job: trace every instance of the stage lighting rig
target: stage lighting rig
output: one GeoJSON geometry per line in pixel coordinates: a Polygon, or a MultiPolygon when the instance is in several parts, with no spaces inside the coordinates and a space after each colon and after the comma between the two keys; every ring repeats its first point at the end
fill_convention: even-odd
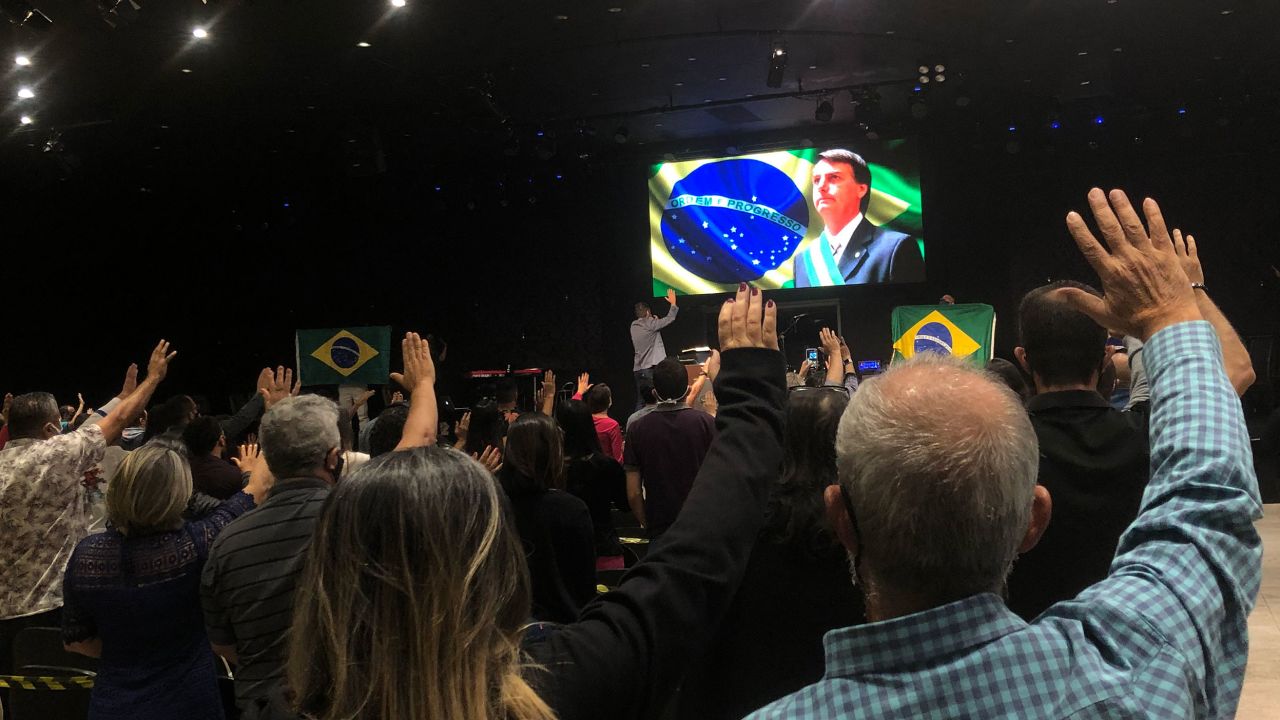
{"type": "Polygon", "coordinates": [[[15,26],[42,31],[49,29],[53,23],[48,16],[24,0],[0,0],[0,9],[8,21],[15,26]]]}
{"type": "Polygon", "coordinates": [[[941,83],[945,83],[947,78],[946,73],[947,67],[942,64],[927,65],[929,64],[921,64],[917,69],[918,75],[917,82],[922,85],[926,85],[932,82],[941,83]]]}
{"type": "Polygon", "coordinates": [[[778,88],[782,87],[783,75],[788,62],[788,53],[785,45],[779,44],[775,44],[771,50],[769,60],[769,68],[767,78],[767,87],[778,88]]]}
{"type": "Polygon", "coordinates": [[[101,18],[109,26],[114,29],[130,24],[136,19],[142,6],[134,0],[98,0],[98,6],[101,18]]]}

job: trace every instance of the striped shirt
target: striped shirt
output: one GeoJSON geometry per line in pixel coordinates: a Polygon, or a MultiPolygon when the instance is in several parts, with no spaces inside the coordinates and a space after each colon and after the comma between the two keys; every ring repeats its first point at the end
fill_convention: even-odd
{"type": "Polygon", "coordinates": [[[318,478],[293,478],[277,482],[266,502],[229,525],[214,542],[202,575],[201,596],[209,638],[213,644],[235,646],[239,662],[234,681],[238,703],[243,707],[254,698],[265,696],[283,677],[287,650],[287,634],[292,618],[294,589],[321,508],[329,493],[330,484],[318,478]]]}
{"type": "Polygon", "coordinates": [[[1262,512],[1241,405],[1225,374],[1218,340],[1207,321],[1172,325],[1153,336],[1144,350],[1151,383],[1151,475],[1138,517],[1123,534],[1108,576],[1073,599],[1053,605],[1029,625],[1008,610],[998,596],[985,594],[887,621],[831,631],[825,636],[826,672],[823,679],[752,714],[751,719],[888,718],[1233,718],[1239,700],[1247,655],[1247,618],[1260,590],[1261,544],[1253,523],[1262,512]]]}

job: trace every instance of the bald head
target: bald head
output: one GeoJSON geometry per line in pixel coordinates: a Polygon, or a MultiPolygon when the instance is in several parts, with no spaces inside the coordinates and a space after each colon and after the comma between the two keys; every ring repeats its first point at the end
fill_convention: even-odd
{"type": "Polygon", "coordinates": [[[1027,532],[1038,468],[1038,442],[1019,397],[985,373],[953,357],[924,352],[863,384],[850,402],[837,431],[837,452],[840,481],[856,513],[860,553],[869,579],[940,604],[981,592],[998,591],[1027,532]]]}

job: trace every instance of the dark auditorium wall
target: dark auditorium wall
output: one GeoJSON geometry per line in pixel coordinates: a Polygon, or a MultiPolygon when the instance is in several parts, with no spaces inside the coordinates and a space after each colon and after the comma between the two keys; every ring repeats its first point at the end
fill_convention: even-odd
{"type": "MultiPolygon", "coordinates": [[[[315,159],[298,156],[287,162],[247,159],[227,138],[207,150],[192,148],[190,171],[161,178],[143,193],[132,169],[141,160],[126,154],[92,160],[66,182],[3,189],[9,207],[3,259],[7,330],[0,362],[0,391],[51,389],[65,402],[81,390],[91,405],[107,399],[127,361],[143,361],[150,342],[164,335],[181,353],[162,395],[206,390],[219,407],[228,393],[245,393],[264,362],[293,364],[293,328],[378,323],[441,334],[450,340],[447,373],[482,367],[553,367],[563,374],[583,368],[614,385],[620,407],[632,402],[628,326],[633,301],[649,296],[644,155],[588,166],[570,163],[512,167],[500,188],[483,180],[485,160],[468,169],[389,161],[386,173],[357,178],[315,159]]],[[[1000,147],[925,135],[923,174],[929,281],[921,286],[805,290],[777,297],[781,301],[839,298],[847,337],[859,359],[888,357],[890,309],[895,305],[934,302],[943,292],[998,308],[997,353],[1008,356],[1014,341],[1014,313],[1020,292],[1054,277],[1094,280],[1064,230],[1067,209],[1081,209],[1090,184],[1117,186],[1161,198],[1176,224],[1197,234],[1208,269],[1208,285],[1243,334],[1275,332],[1280,284],[1267,265],[1279,262],[1276,140],[1257,134],[1251,145],[1171,139],[1091,150],[1082,145],[1009,154],[1000,147]]],[[[682,298],[686,317],[666,332],[668,349],[710,341],[702,313],[723,298],[682,298]]]]}

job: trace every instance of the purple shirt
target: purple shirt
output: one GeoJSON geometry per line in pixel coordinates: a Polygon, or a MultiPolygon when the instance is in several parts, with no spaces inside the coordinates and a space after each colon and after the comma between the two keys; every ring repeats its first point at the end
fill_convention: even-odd
{"type": "Polygon", "coordinates": [[[706,454],[716,436],[715,419],[706,413],[685,406],[662,403],[652,412],[631,424],[624,452],[624,463],[627,469],[639,469],[645,493],[645,515],[651,533],[663,531],[674,522],[686,498],[706,454]]]}

